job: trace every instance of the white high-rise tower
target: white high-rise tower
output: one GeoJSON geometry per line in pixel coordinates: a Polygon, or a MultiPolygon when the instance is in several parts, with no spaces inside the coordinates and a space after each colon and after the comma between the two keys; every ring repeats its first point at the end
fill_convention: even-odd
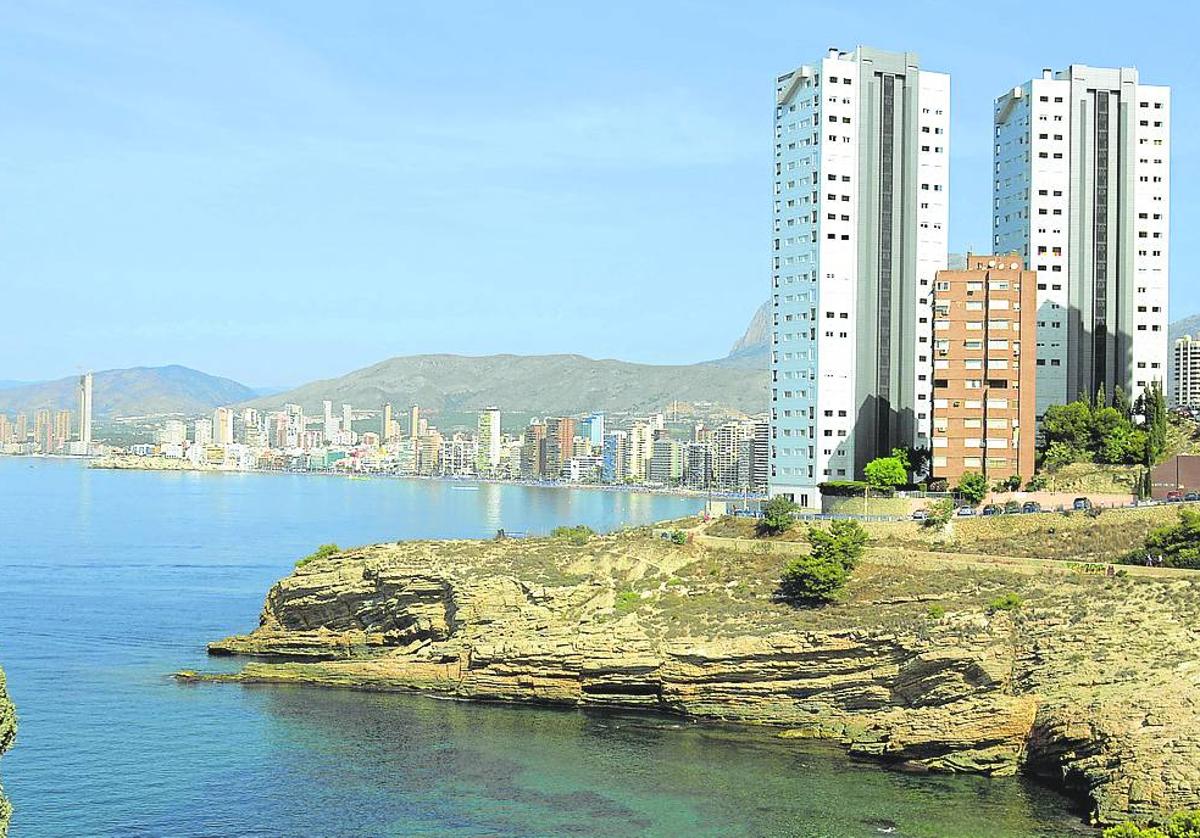
{"type": "Polygon", "coordinates": [[[92,443],[93,379],[93,374],[89,371],[79,378],[78,393],[80,424],[80,431],[79,440],[85,454],[92,443]]]}
{"type": "Polygon", "coordinates": [[[497,407],[489,407],[480,412],[478,420],[478,443],[476,468],[479,473],[488,475],[495,474],[499,466],[501,458],[501,410],[497,407]]]}
{"type": "Polygon", "coordinates": [[[1062,71],[1043,70],[1041,76],[1008,91],[995,101],[994,190],[994,252],[1017,251],[1037,274],[1037,413],[1040,418],[1048,406],[1094,396],[1102,386],[1110,399],[1117,385],[1135,398],[1152,380],[1165,380],[1167,371],[1170,88],[1141,84],[1135,68],[1114,69],[1073,65],[1062,71]]]}
{"type": "Polygon", "coordinates": [[[851,52],[829,51],[824,58],[779,77],[776,82],[774,216],[772,264],[772,375],[769,490],[772,495],[785,494],[804,506],[818,506],[818,483],[856,478],[868,461],[895,448],[929,444],[933,384],[930,374],[933,278],[947,260],[950,76],[921,69],[916,55],[859,48],[851,52]]]}

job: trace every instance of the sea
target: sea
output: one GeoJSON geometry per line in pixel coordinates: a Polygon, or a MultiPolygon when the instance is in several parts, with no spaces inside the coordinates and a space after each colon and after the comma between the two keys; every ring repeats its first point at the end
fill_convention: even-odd
{"type": "Polygon", "coordinates": [[[779,740],[759,729],[696,723],[663,715],[509,706],[319,688],[177,683],[170,674],[181,669],[222,670],[238,662],[205,656],[205,642],[254,628],[267,588],[317,545],[438,537],[491,537],[498,529],[535,536],[562,524],[584,523],[602,531],[694,513],[700,501],[684,497],[582,489],[280,474],[186,473],[90,470],[80,461],[0,457],[0,660],[21,720],[16,746],[0,760],[0,778],[15,807],[11,838],[137,836],[862,836],[984,838],[1087,835],[1078,810],[1057,793],[1022,778],[914,775],[850,761],[834,745],[779,740]]]}

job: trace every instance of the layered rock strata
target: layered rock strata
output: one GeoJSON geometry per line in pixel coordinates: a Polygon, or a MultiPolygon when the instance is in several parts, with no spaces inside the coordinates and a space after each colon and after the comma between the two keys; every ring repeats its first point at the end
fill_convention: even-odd
{"type": "Polygon", "coordinates": [[[1200,587],[1183,575],[1176,580],[1106,579],[1050,568],[1044,577],[967,567],[909,567],[902,556],[872,559],[857,571],[846,603],[819,609],[798,609],[772,600],[780,558],[759,553],[667,544],[643,533],[602,538],[582,547],[545,541],[406,543],[365,548],[311,562],[272,587],[254,632],[211,644],[211,653],[267,656],[244,667],[237,680],[422,691],[466,698],[607,707],[641,707],[701,718],[779,726],[782,736],[838,738],[852,755],[920,770],[1006,774],[1029,770],[1079,795],[1101,823],[1200,805],[1200,669],[1196,656],[1200,587]],[[998,592],[1018,593],[1023,606],[1012,613],[987,608],[998,592]]]}

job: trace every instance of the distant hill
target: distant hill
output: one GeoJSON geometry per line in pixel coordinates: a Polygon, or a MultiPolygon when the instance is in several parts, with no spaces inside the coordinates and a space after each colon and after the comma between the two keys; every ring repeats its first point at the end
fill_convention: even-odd
{"type": "Polygon", "coordinates": [[[644,412],[667,409],[673,400],[691,404],[707,402],[750,414],[765,411],[768,395],[768,373],[764,366],[758,374],[747,375],[746,370],[707,363],[688,365],[652,365],[593,359],[577,355],[549,355],[533,356],[499,355],[476,357],[443,354],[396,357],[334,379],[317,381],[283,393],[249,400],[248,405],[271,410],[288,402],[299,403],[307,412],[320,413],[323,399],[369,408],[391,403],[402,409],[413,403],[443,412],[475,411],[494,404],[508,411],[536,414],[575,414],[591,410],[644,412]]]}
{"type": "Polygon", "coordinates": [[[1183,318],[1169,324],[1168,329],[1168,339],[1172,345],[1175,340],[1186,335],[1190,335],[1194,336],[1200,333],[1200,314],[1183,318]]]}
{"type": "Polygon", "coordinates": [[[771,329],[771,304],[769,299],[757,309],[743,335],[735,342],[727,356],[708,363],[717,366],[761,370],[769,370],[771,329]]]}
{"type": "MultiPolygon", "coordinates": [[[[93,378],[93,413],[96,418],[151,415],[174,413],[193,414],[206,412],[218,406],[240,402],[255,396],[255,391],[235,381],[206,374],[183,366],[172,365],[161,367],[143,367],[95,372],[93,378]]],[[[32,412],[42,408],[77,410],[77,375],[51,381],[28,384],[0,390],[0,413],[32,412]]]]}

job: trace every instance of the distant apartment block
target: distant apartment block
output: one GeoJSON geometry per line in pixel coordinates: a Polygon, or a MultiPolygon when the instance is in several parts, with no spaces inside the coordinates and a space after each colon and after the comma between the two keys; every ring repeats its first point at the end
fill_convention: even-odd
{"type": "Polygon", "coordinates": [[[648,468],[648,478],[651,483],[666,485],[676,485],[681,482],[684,474],[685,463],[684,459],[685,451],[684,445],[678,441],[667,439],[657,439],[652,444],[652,453],[648,468]]]}
{"type": "Polygon", "coordinates": [[[494,475],[498,472],[501,460],[501,410],[497,407],[490,407],[480,412],[477,427],[478,449],[475,467],[479,474],[494,475]]]}
{"type": "Polygon", "coordinates": [[[1170,88],[1140,83],[1137,69],[1072,65],[1061,71],[1043,70],[1041,76],[1011,89],[995,101],[993,246],[996,252],[1016,252],[1038,276],[1037,353],[1037,416],[1042,416],[1048,406],[1094,396],[1101,387],[1111,396],[1118,385],[1134,397],[1155,379],[1164,380],[1167,370],[1170,88]]]}
{"type": "Polygon", "coordinates": [[[575,435],[575,419],[571,417],[551,417],[546,419],[544,449],[543,476],[553,479],[559,478],[564,468],[569,462],[573,453],[573,443],[575,435]]]}
{"type": "Polygon", "coordinates": [[[539,420],[530,423],[525,430],[521,455],[521,474],[528,478],[541,479],[545,473],[546,425],[539,420]]]}
{"type": "Polygon", "coordinates": [[[1175,340],[1173,348],[1173,371],[1172,402],[1174,406],[1193,408],[1200,408],[1200,336],[1194,337],[1189,335],[1175,340]]]}
{"type": "Polygon", "coordinates": [[[1016,475],[1026,479],[1033,475],[1036,443],[1035,425],[1037,274],[1026,269],[1016,253],[992,256],[968,255],[966,270],[939,271],[934,285],[933,368],[932,476],[954,483],[965,473],[980,473],[995,481],[1016,475]]]}
{"type": "Polygon", "coordinates": [[[234,412],[232,408],[226,407],[219,407],[214,410],[212,424],[212,442],[217,445],[229,445],[235,441],[234,432],[234,412]]]}
{"type": "Polygon", "coordinates": [[[608,431],[604,436],[602,451],[602,464],[601,477],[604,482],[615,483],[624,481],[628,474],[628,434],[624,431],[608,431]]]}
{"type": "Polygon", "coordinates": [[[860,47],[851,52],[836,51],[776,79],[771,388],[769,484],[771,494],[785,494],[804,506],[819,506],[818,483],[858,476],[868,461],[895,448],[929,444],[932,394],[929,332],[933,275],[946,265],[947,250],[950,100],[948,75],[921,69],[916,55],[860,47]]]}

